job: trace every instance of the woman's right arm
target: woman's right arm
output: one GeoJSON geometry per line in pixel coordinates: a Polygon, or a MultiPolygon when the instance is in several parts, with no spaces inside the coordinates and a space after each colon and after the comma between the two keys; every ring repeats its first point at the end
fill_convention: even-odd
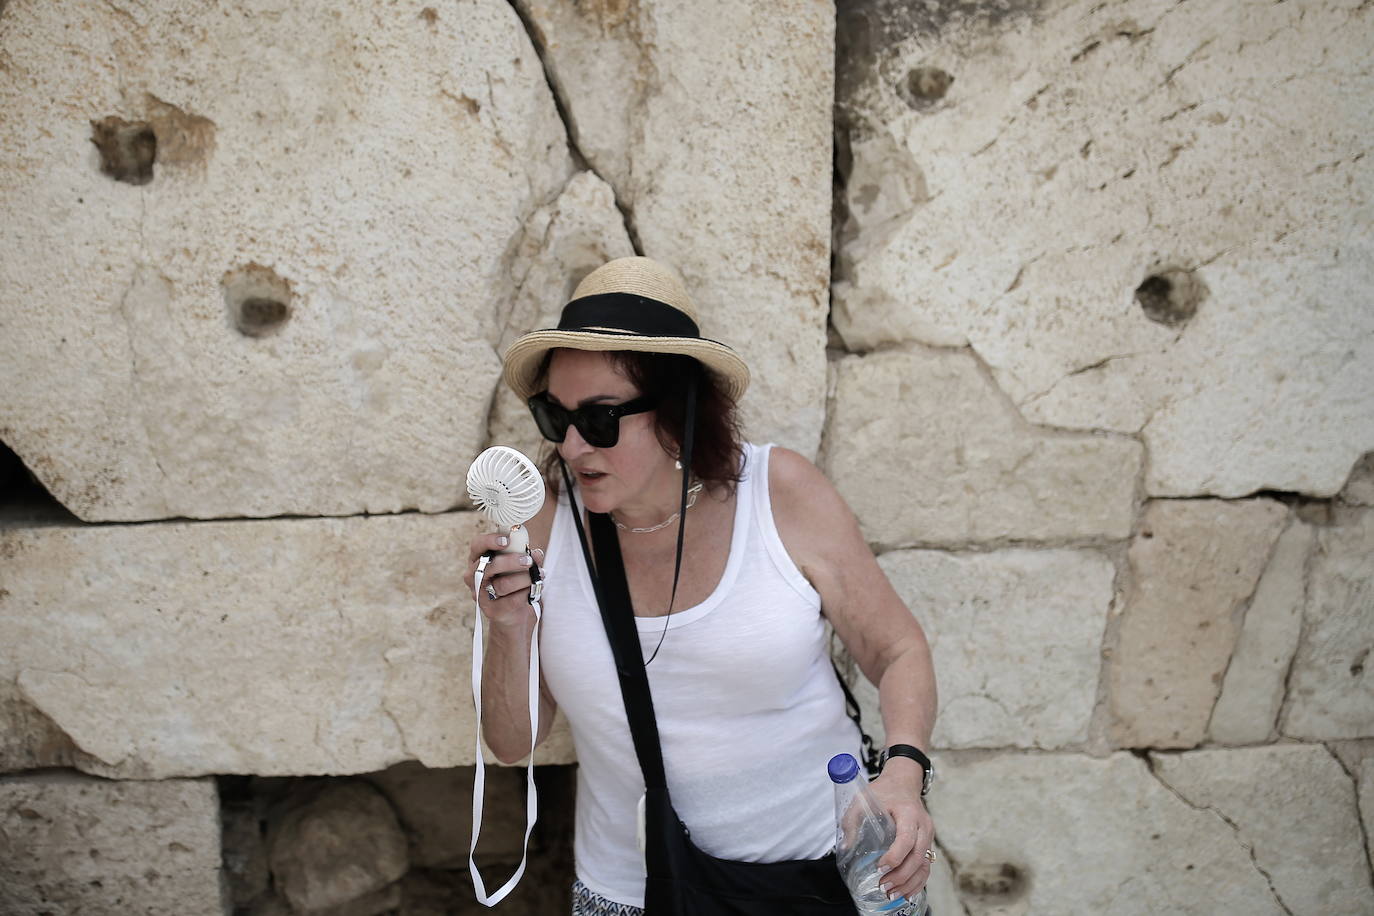
{"type": "MultiPolygon", "coordinates": [[[[483,737],[501,763],[511,764],[525,757],[530,751],[528,688],[531,636],[536,618],[529,602],[529,558],[523,555],[498,554],[487,564],[482,587],[475,596],[486,621],[487,640],[483,663],[483,737]],[[486,592],[486,585],[491,583],[499,597],[493,601],[486,592]]],[[[527,524],[535,560],[543,565],[544,553],[533,545],[547,542],[556,502],[547,499],[543,510],[527,524]]],[[[476,535],[469,543],[468,583],[473,582],[473,574],[483,553],[502,549],[503,532],[476,535]]],[[[540,677],[538,744],[548,735],[557,707],[540,677]]]]}

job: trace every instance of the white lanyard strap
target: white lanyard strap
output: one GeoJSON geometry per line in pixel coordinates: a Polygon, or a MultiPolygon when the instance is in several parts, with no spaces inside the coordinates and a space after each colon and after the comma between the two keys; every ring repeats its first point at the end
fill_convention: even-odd
{"type": "MultiPolygon", "coordinates": [[[[542,575],[532,585],[529,599],[535,615],[530,648],[528,688],[531,743],[526,775],[527,789],[526,824],[521,862],[511,878],[492,894],[488,894],[474,859],[481,825],[485,782],[485,770],[482,741],[482,687],[483,647],[482,612],[479,605],[474,616],[472,659],[472,689],[476,713],[476,749],[469,867],[478,902],[490,908],[504,899],[515,887],[525,872],[529,838],[537,817],[537,796],[535,784],[533,755],[538,733],[539,695],[539,632],[542,613],[540,599],[542,575]]],[[[479,562],[474,579],[474,594],[480,594],[484,571],[490,559],[483,557],[479,562]]]]}

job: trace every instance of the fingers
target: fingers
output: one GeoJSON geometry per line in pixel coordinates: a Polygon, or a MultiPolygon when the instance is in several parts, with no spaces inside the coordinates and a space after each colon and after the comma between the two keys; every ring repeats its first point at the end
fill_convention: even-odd
{"type": "Polygon", "coordinates": [[[469,565],[474,567],[482,554],[489,552],[497,552],[508,546],[509,538],[505,533],[499,532],[475,535],[469,543],[469,565]]]}
{"type": "MultiPolygon", "coordinates": [[[[533,576],[531,568],[534,563],[543,564],[544,551],[535,547],[530,554],[496,554],[489,559],[483,571],[480,591],[472,592],[485,611],[490,603],[518,593],[526,594],[532,582],[533,576]]],[[[487,546],[488,536],[480,536],[473,539],[475,553],[470,562],[467,572],[467,582],[471,591],[479,561],[486,552],[475,548],[487,546]]]]}
{"type": "Polygon", "coordinates": [[[892,812],[898,825],[897,838],[879,863],[880,868],[887,865],[890,869],[881,877],[881,885],[888,894],[909,897],[918,893],[925,885],[930,875],[931,860],[925,855],[927,849],[933,850],[934,838],[933,823],[922,804],[896,806],[892,812]],[[895,863],[888,861],[900,854],[895,863]]]}

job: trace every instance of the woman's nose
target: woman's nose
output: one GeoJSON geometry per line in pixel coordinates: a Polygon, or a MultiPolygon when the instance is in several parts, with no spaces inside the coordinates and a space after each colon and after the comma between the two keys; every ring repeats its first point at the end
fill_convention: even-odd
{"type": "Polygon", "coordinates": [[[569,461],[593,451],[593,447],[588,444],[574,425],[570,424],[567,429],[563,442],[558,445],[558,451],[565,461],[569,461]]]}

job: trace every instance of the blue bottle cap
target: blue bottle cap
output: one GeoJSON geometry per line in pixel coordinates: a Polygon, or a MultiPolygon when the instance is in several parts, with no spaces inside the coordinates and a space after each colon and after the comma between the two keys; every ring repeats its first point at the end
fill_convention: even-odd
{"type": "Polygon", "coordinates": [[[828,773],[832,782],[839,784],[847,783],[851,781],[857,776],[859,769],[857,761],[853,756],[847,753],[842,753],[831,758],[828,764],[828,773]]]}

